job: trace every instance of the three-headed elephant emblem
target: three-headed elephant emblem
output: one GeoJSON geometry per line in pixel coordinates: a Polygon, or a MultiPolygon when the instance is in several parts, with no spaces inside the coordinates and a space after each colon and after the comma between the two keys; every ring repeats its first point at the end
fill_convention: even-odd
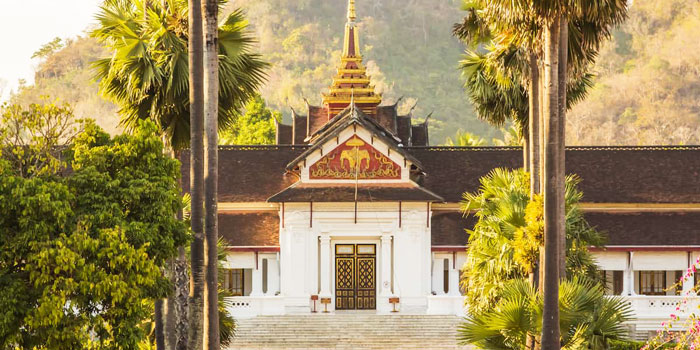
{"type": "Polygon", "coordinates": [[[361,150],[356,147],[355,148],[341,151],[340,158],[340,163],[342,168],[349,171],[353,171],[357,168],[358,170],[362,169],[363,161],[366,161],[365,169],[370,167],[370,155],[368,150],[361,150]],[[346,159],[349,166],[350,167],[346,167],[346,159]]]}

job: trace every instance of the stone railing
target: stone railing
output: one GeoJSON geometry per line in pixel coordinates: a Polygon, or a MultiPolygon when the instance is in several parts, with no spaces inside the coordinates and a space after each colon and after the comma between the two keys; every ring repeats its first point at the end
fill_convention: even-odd
{"type": "Polygon", "coordinates": [[[452,314],[462,316],[465,314],[464,301],[464,296],[458,295],[432,295],[428,297],[428,305],[426,313],[431,314],[447,315],[452,314]]]}
{"type": "Polygon", "coordinates": [[[637,295],[624,297],[628,300],[634,314],[634,320],[629,323],[638,334],[646,333],[651,334],[664,327],[661,323],[668,323],[674,315],[679,317],[678,321],[673,322],[672,330],[682,330],[685,326],[685,320],[690,313],[694,312],[698,312],[698,305],[700,305],[700,297],[696,296],[658,296],[637,295]]]}
{"type": "Polygon", "coordinates": [[[246,318],[261,315],[279,315],[284,313],[284,306],[283,299],[278,296],[238,296],[236,297],[229,297],[225,298],[225,302],[228,309],[235,318],[246,318]]]}

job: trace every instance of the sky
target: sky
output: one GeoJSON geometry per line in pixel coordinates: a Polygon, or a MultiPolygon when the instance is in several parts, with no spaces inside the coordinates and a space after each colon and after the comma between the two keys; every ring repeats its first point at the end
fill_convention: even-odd
{"type": "Polygon", "coordinates": [[[103,0],[0,0],[0,94],[0,101],[7,100],[10,90],[16,89],[19,79],[25,79],[28,84],[32,84],[34,79],[34,70],[37,64],[36,60],[31,59],[32,54],[44,44],[56,37],[64,39],[81,35],[90,24],[94,23],[94,15],[103,0]]]}

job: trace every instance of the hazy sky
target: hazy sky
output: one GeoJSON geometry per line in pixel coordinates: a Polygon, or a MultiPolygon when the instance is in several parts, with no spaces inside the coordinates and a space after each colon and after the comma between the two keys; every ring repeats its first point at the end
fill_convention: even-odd
{"type": "Polygon", "coordinates": [[[4,93],[0,100],[6,99],[10,90],[16,88],[18,79],[25,79],[29,84],[33,83],[34,71],[37,62],[31,59],[32,54],[42,45],[57,37],[65,39],[82,34],[88,25],[94,22],[94,17],[101,0],[0,0],[0,91],[4,93]]]}

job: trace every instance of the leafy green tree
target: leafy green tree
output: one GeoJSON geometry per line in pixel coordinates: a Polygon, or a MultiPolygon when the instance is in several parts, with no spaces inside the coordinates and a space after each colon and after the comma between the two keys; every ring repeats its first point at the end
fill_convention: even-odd
{"type": "MultiPolygon", "coordinates": [[[[19,117],[33,112],[9,105],[3,118],[14,123],[1,123],[4,136],[18,131],[26,137],[23,144],[4,147],[0,165],[0,269],[0,310],[0,347],[26,349],[133,349],[147,341],[145,325],[150,318],[154,301],[166,295],[170,285],[162,273],[166,261],[187,241],[186,223],[174,217],[182,206],[177,179],[180,175],[178,162],[163,155],[163,146],[152,123],[142,123],[133,134],[111,138],[91,122],[85,122],[83,131],[74,136],[71,147],[57,148],[65,137],[47,138],[36,137],[34,121],[13,117],[7,110],[20,110],[19,117]],[[40,167],[17,168],[17,154],[26,160],[36,159],[34,150],[52,149],[53,160],[40,167]],[[37,146],[38,141],[50,144],[37,146]]],[[[61,136],[54,125],[62,125],[73,117],[67,112],[58,119],[64,121],[39,128],[61,136]]],[[[56,109],[49,105],[38,109],[56,109]]]]}
{"type": "Polygon", "coordinates": [[[276,131],[275,126],[276,122],[281,122],[282,116],[280,112],[267,107],[266,103],[262,97],[257,95],[246,104],[244,114],[236,118],[235,122],[228,128],[220,133],[220,144],[248,145],[267,144],[274,144],[276,131]]]}
{"type": "MultiPolygon", "coordinates": [[[[562,331],[561,348],[575,349],[607,350],[611,340],[620,340],[627,338],[627,330],[623,323],[630,320],[633,315],[631,308],[623,297],[605,296],[603,285],[584,278],[575,278],[560,283],[559,303],[559,324],[562,331]]],[[[538,336],[542,330],[543,302],[541,294],[523,280],[510,280],[499,293],[499,300],[493,308],[481,313],[468,316],[458,329],[458,338],[461,344],[471,344],[483,349],[503,349],[524,350],[529,349],[526,339],[538,336]]]]}
{"type": "MultiPolygon", "coordinates": [[[[498,299],[499,293],[510,280],[527,278],[534,262],[539,260],[539,249],[543,236],[543,207],[540,195],[531,202],[529,194],[529,175],[521,169],[511,170],[498,168],[480,179],[481,186],[477,193],[465,193],[461,204],[463,212],[467,215],[472,212],[478,219],[473,230],[469,230],[469,242],[467,250],[467,258],[461,281],[463,288],[467,291],[466,302],[474,313],[479,313],[494,307],[498,299]]],[[[589,225],[578,207],[582,194],[576,187],[579,182],[578,178],[570,175],[567,179],[566,194],[567,224],[567,273],[571,276],[578,276],[600,281],[600,275],[588,249],[589,246],[601,246],[604,242],[604,236],[589,225]]]]}

